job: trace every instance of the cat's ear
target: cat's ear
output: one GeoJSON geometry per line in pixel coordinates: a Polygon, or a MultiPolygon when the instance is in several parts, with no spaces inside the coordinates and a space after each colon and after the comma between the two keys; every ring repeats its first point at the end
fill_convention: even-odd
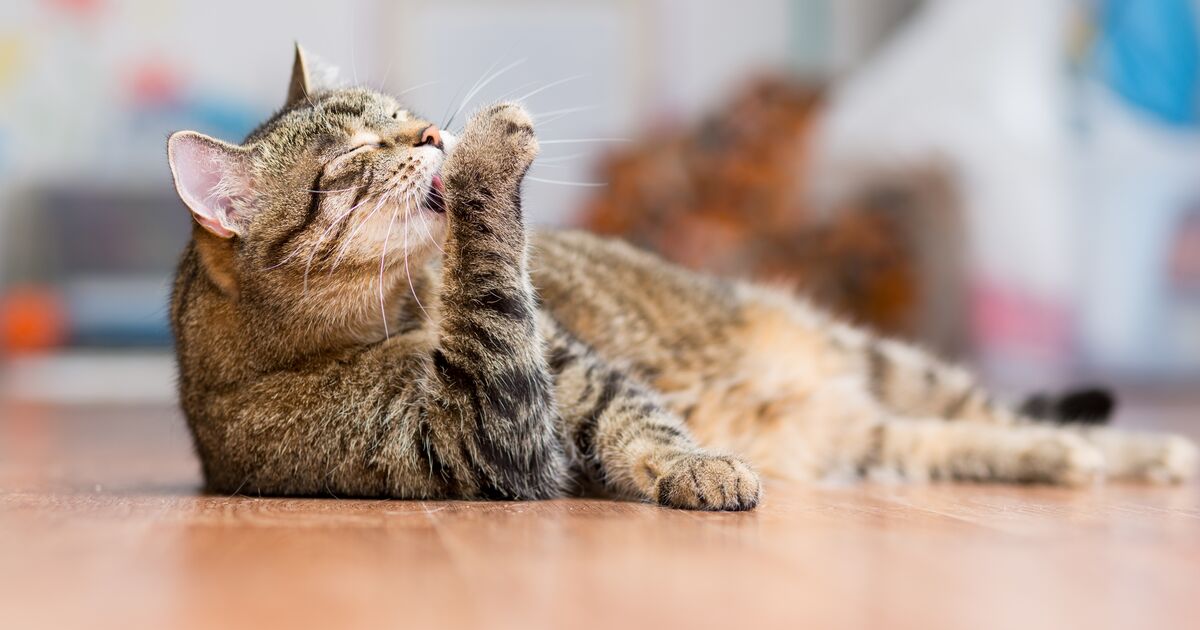
{"type": "Polygon", "coordinates": [[[333,89],[340,86],[338,69],[316,56],[306,51],[296,42],[292,73],[285,107],[289,107],[308,99],[316,92],[333,89]]]}
{"type": "Polygon", "coordinates": [[[249,177],[248,151],[244,148],[226,143],[193,131],[181,131],[171,135],[168,141],[168,159],[177,192],[198,223],[208,231],[222,238],[229,238],[244,233],[246,216],[236,208],[235,199],[247,193],[249,177]]]}

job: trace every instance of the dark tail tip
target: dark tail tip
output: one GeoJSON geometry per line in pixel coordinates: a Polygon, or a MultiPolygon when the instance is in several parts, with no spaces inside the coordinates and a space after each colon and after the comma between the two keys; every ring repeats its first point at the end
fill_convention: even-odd
{"type": "Polygon", "coordinates": [[[1110,389],[1099,387],[1089,387],[1070,390],[1059,394],[1041,393],[1032,395],[1019,407],[1019,411],[1024,415],[1040,420],[1065,423],[1088,424],[1106,424],[1116,409],[1117,400],[1114,393],[1110,389]]]}

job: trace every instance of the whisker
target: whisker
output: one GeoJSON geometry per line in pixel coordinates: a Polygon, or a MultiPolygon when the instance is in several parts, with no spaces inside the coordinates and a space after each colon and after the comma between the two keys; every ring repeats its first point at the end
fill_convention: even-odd
{"type": "Polygon", "coordinates": [[[576,143],[581,143],[596,142],[601,143],[605,142],[614,143],[628,143],[634,140],[627,138],[601,138],[562,139],[548,140],[538,140],[539,145],[569,144],[576,143]]]}
{"type": "Polygon", "coordinates": [[[421,218],[420,224],[428,239],[439,251],[445,257],[445,252],[437,242],[432,233],[432,231],[429,227],[427,222],[426,215],[422,212],[418,211],[417,215],[421,218]]]}
{"type": "Polygon", "coordinates": [[[344,192],[354,191],[364,187],[368,184],[363,184],[361,185],[353,186],[348,188],[329,190],[318,190],[306,189],[302,192],[313,194],[330,194],[344,192]]]}
{"type": "Polygon", "coordinates": [[[322,234],[322,238],[328,235],[329,232],[342,220],[349,216],[353,211],[369,202],[372,197],[367,197],[366,199],[348,209],[342,214],[337,217],[326,229],[322,234]]]}
{"type": "Polygon", "coordinates": [[[594,105],[590,106],[584,106],[564,108],[542,112],[533,113],[532,116],[535,120],[539,120],[545,117],[562,115],[579,112],[588,111],[599,109],[599,106],[594,105]]]}
{"type": "Polygon", "coordinates": [[[497,58],[472,84],[470,88],[466,91],[469,93],[475,90],[481,82],[485,80],[501,62],[501,58],[497,58]]]}
{"type": "Polygon", "coordinates": [[[336,268],[353,243],[354,238],[363,227],[379,212],[386,200],[386,197],[381,197],[377,202],[376,206],[353,228],[348,236],[344,238],[342,243],[332,265],[329,271],[331,274],[336,268]]]}
{"type": "MultiPolygon", "coordinates": [[[[442,117],[442,121],[446,121],[454,105],[454,103],[462,92],[462,85],[456,91],[450,101],[447,105],[442,117]]],[[[442,129],[450,129],[447,124],[444,123],[438,126],[442,129]]]]}
{"type": "Polygon", "coordinates": [[[316,105],[311,98],[311,95],[307,87],[302,84],[301,87],[305,97],[310,107],[316,113],[317,113],[324,123],[328,125],[329,121],[323,106],[316,105]]]}
{"type": "Polygon", "coordinates": [[[405,226],[404,227],[404,262],[405,272],[411,292],[418,306],[427,319],[432,320],[432,318],[421,302],[418,296],[413,283],[409,265],[408,230],[408,214],[407,210],[404,215],[405,226]]]}
{"type": "Polygon", "coordinates": [[[546,179],[527,175],[525,179],[543,183],[579,187],[604,187],[608,185],[607,183],[591,182],[579,182],[558,180],[546,179]]]}
{"type": "MultiPolygon", "coordinates": [[[[350,214],[353,210],[370,201],[369,198],[347,210],[347,211],[335,219],[318,240],[316,247],[339,222],[350,214]]],[[[302,248],[298,246],[287,256],[274,265],[265,268],[267,271],[275,269],[285,264],[301,252],[302,248]]]]}
{"type": "Polygon", "coordinates": [[[560,114],[539,119],[536,120],[535,123],[540,126],[545,126],[564,118],[572,115],[568,113],[566,114],[560,114]]]}
{"type": "Polygon", "coordinates": [[[555,81],[543,86],[513,100],[520,102],[546,90],[568,82],[586,77],[586,74],[581,74],[568,77],[555,81]]]}
{"type": "MultiPolygon", "coordinates": [[[[463,92],[463,85],[459,86],[451,100],[447,105],[445,112],[443,113],[442,120],[447,121],[454,103],[463,92]]],[[[467,91],[469,92],[475,89],[483,78],[489,75],[500,62],[498,57],[480,76],[471,86],[467,91]]],[[[442,129],[449,129],[449,122],[444,122],[441,126],[442,129]]]]}
{"type": "Polygon", "coordinates": [[[309,275],[315,256],[321,245],[333,229],[351,214],[356,209],[364,205],[370,201],[370,197],[353,206],[337,217],[322,233],[313,247],[305,266],[304,280],[303,285],[304,292],[307,293],[309,275]]]}
{"type": "Polygon", "coordinates": [[[395,59],[395,55],[388,55],[388,64],[385,70],[384,76],[382,80],[379,85],[381,86],[381,91],[386,91],[387,81],[390,76],[390,73],[394,64],[395,59]]]}
{"type": "Polygon", "coordinates": [[[583,107],[561,109],[534,115],[535,123],[539,125],[547,125],[578,112],[588,111],[598,109],[598,106],[587,106],[583,107]]]}
{"type": "Polygon", "coordinates": [[[469,92],[447,122],[444,128],[450,126],[454,119],[479,92],[494,80],[510,70],[524,63],[527,60],[523,58],[514,62],[495,72],[484,81],[476,86],[473,90],[469,92]]]}
{"type": "Polygon", "coordinates": [[[442,82],[441,80],[432,80],[434,81],[429,81],[410,87],[399,92],[394,95],[397,97],[402,96],[422,88],[438,84],[442,82]]]}
{"type": "Polygon", "coordinates": [[[502,94],[495,99],[498,102],[502,102],[510,99],[511,95],[527,89],[534,85],[538,85],[541,81],[532,81],[523,84],[502,94]]]}
{"type": "Polygon", "coordinates": [[[336,269],[344,255],[348,252],[349,247],[353,242],[354,238],[357,234],[379,211],[386,200],[386,197],[380,197],[379,201],[373,210],[359,223],[345,240],[340,250],[331,267],[330,272],[336,269]]]}
{"type": "Polygon", "coordinates": [[[550,164],[568,161],[574,159],[589,156],[590,153],[575,153],[562,156],[550,157],[549,158],[538,156],[535,161],[535,165],[540,164],[550,164]]]}
{"type": "Polygon", "coordinates": [[[379,285],[378,289],[381,314],[385,335],[385,340],[390,338],[387,313],[385,304],[384,289],[384,278],[388,245],[392,228],[396,217],[397,209],[394,209],[389,222],[388,227],[383,244],[379,274],[379,285]]]}

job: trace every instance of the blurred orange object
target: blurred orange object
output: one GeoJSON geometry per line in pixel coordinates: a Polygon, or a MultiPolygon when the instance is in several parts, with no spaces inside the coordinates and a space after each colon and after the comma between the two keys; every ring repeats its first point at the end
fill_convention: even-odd
{"type": "Polygon", "coordinates": [[[825,308],[856,323],[865,324],[890,335],[919,341],[951,357],[962,351],[966,339],[963,313],[960,207],[952,179],[936,169],[910,169],[864,178],[838,202],[818,205],[810,191],[812,139],[824,109],[824,87],[781,76],[765,76],[749,83],[724,106],[695,125],[658,129],[611,155],[597,179],[611,183],[590,200],[581,218],[583,225],[596,232],[619,236],[686,266],[730,277],[752,278],[799,288],[825,308]]]}
{"type": "Polygon", "coordinates": [[[67,318],[63,301],[59,293],[49,288],[29,286],[12,289],[0,299],[0,347],[11,352],[28,352],[42,350],[62,345],[67,339],[67,318]]]}

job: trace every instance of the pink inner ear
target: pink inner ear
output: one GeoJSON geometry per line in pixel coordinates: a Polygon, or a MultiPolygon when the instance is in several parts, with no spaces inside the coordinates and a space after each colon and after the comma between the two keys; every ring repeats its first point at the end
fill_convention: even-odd
{"type": "Polygon", "coordinates": [[[194,213],[193,214],[194,219],[203,227],[210,232],[222,238],[231,238],[237,234],[223,225],[217,220],[194,213]]]}
{"type": "Polygon", "coordinates": [[[231,150],[197,135],[186,134],[176,137],[170,144],[171,165],[177,189],[182,199],[191,210],[197,222],[206,229],[220,237],[229,238],[236,234],[229,226],[233,224],[231,213],[233,209],[228,194],[227,186],[235,179],[235,170],[239,165],[239,158],[231,150]]]}

